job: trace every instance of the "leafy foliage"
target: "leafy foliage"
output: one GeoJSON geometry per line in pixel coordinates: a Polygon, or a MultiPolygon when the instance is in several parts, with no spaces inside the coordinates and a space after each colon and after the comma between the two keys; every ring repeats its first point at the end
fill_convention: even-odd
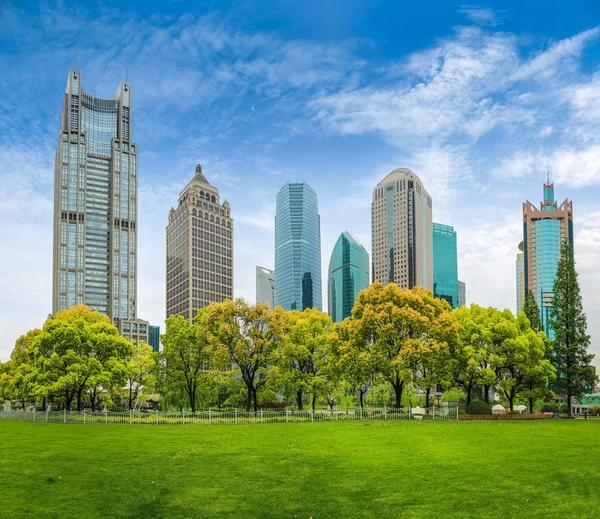
{"type": "Polygon", "coordinates": [[[482,400],[473,400],[466,408],[466,413],[472,415],[487,415],[492,414],[492,410],[489,404],[482,400]]]}

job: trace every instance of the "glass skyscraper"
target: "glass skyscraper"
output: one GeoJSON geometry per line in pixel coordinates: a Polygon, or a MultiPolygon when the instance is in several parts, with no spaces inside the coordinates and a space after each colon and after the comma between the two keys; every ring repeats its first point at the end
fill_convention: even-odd
{"type": "Polygon", "coordinates": [[[522,310],[525,302],[525,283],[524,260],[524,244],[522,241],[519,245],[519,252],[516,257],[516,297],[517,313],[522,310]]]}
{"type": "Polygon", "coordinates": [[[274,304],[286,310],[313,308],[322,309],[321,258],[320,219],[316,192],[305,182],[292,183],[287,182],[277,194],[275,224],[275,285],[274,304]]]}
{"type": "Polygon", "coordinates": [[[554,184],[548,180],[544,185],[543,192],[544,198],[538,210],[529,200],[523,204],[523,235],[524,281],[527,294],[530,290],[534,293],[541,315],[542,330],[549,336],[553,338],[549,325],[549,318],[553,295],[553,286],[560,256],[560,248],[562,243],[566,241],[573,247],[573,205],[567,199],[559,206],[554,199],[554,184]]]}
{"type": "Polygon", "coordinates": [[[260,266],[256,266],[256,303],[268,303],[271,308],[274,308],[274,296],[275,274],[274,270],[271,270],[260,266]]]}
{"type": "Polygon", "coordinates": [[[435,297],[447,300],[453,308],[459,307],[458,285],[457,233],[452,226],[435,223],[433,223],[433,265],[434,293],[435,297]]]}
{"type": "Polygon", "coordinates": [[[85,305],[110,317],[122,334],[134,340],[147,340],[147,322],[137,320],[137,184],[138,180],[137,147],[132,141],[131,121],[132,92],[130,84],[120,83],[114,98],[105,99],[92,96],[82,91],[82,72],[70,70],[61,115],[61,128],[55,162],[55,176],[52,313],[78,305],[85,305]]]}
{"type": "Polygon", "coordinates": [[[350,315],[359,292],[369,286],[369,255],[356,237],[345,230],[339,237],[333,249],[329,265],[328,292],[328,313],[334,322],[340,322],[350,315]]]}

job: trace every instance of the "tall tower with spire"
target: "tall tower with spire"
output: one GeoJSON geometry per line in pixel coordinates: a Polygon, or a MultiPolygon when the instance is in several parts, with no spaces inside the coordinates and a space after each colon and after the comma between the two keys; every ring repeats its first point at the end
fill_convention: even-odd
{"type": "Polygon", "coordinates": [[[523,205],[523,240],[522,247],[525,294],[532,290],[534,294],[540,311],[543,330],[548,336],[553,337],[549,325],[549,317],[553,296],[553,286],[560,256],[560,247],[565,240],[569,245],[573,246],[573,203],[566,198],[559,206],[554,197],[554,186],[548,174],[543,187],[543,199],[538,210],[528,199],[523,205]]]}
{"type": "Polygon", "coordinates": [[[194,177],[180,193],[177,209],[170,208],[166,233],[167,264],[166,269],[166,316],[179,315],[192,322],[199,309],[214,303],[233,298],[233,223],[229,201],[225,200],[221,203],[218,189],[210,184],[203,173],[202,166],[198,164],[195,169],[194,177]]]}

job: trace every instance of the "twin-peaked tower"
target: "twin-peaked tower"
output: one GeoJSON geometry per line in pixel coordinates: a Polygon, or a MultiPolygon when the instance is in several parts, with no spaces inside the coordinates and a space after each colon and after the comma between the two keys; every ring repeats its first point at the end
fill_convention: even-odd
{"type": "Polygon", "coordinates": [[[120,83],[115,98],[105,99],[92,96],[82,90],[82,72],[70,70],[61,115],[61,128],[55,162],[55,176],[52,313],[78,305],[85,305],[110,317],[123,335],[135,341],[142,340],[147,341],[148,323],[137,318],[137,203],[138,179],[137,148],[132,139],[132,90],[130,84],[120,83]]]}
{"type": "Polygon", "coordinates": [[[166,233],[167,260],[166,275],[166,316],[179,315],[192,322],[198,310],[214,302],[220,302],[233,297],[233,223],[230,205],[226,199],[221,205],[218,189],[210,184],[204,175],[201,166],[197,164],[194,177],[181,192],[177,209],[170,208],[166,233]]]}

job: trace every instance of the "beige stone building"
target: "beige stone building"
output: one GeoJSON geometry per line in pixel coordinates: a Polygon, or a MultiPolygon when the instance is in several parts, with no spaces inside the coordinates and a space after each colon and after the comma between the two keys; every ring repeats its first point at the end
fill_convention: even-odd
{"type": "Polygon", "coordinates": [[[202,173],[202,167],[197,165],[194,177],[180,194],[177,209],[170,208],[166,233],[166,316],[179,315],[192,322],[199,309],[214,303],[233,298],[233,223],[230,212],[230,206],[226,199],[221,205],[218,189],[210,184],[202,173]]]}
{"type": "Polygon", "coordinates": [[[432,217],[432,200],[418,176],[409,169],[400,168],[391,172],[375,187],[372,197],[372,281],[377,280],[384,284],[393,282],[406,289],[421,286],[433,291],[433,252],[432,217]]]}

